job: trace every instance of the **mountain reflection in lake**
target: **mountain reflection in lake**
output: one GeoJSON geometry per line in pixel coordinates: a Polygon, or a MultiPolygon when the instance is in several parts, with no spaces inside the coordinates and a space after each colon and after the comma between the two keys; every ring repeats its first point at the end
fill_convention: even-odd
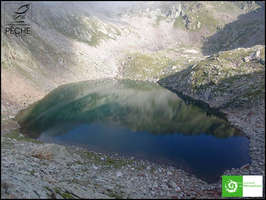
{"type": "Polygon", "coordinates": [[[18,114],[17,118],[25,135],[45,141],[52,141],[57,143],[81,145],[93,150],[105,152],[115,152],[155,161],[159,161],[180,167],[208,181],[217,181],[222,172],[227,169],[239,167],[249,162],[248,149],[248,139],[240,134],[237,130],[233,128],[224,120],[212,115],[207,115],[206,111],[194,105],[187,105],[175,94],[157,84],[127,80],[119,80],[103,79],[105,80],[87,81],[64,85],[54,90],[41,100],[18,114]]]}

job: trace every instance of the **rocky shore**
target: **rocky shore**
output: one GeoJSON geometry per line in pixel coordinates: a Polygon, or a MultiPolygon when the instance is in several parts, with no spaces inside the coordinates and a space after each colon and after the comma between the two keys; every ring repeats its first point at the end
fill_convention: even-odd
{"type": "Polygon", "coordinates": [[[214,184],[209,184],[179,169],[173,167],[157,164],[143,160],[138,160],[134,158],[123,157],[116,154],[112,155],[107,155],[100,153],[93,152],[77,147],[54,144],[45,144],[35,140],[26,138],[17,130],[18,126],[16,122],[11,119],[2,123],[2,130],[1,141],[2,149],[1,188],[2,186],[1,198],[201,198],[205,197],[207,198],[220,197],[220,183],[214,184]]]}
{"type": "MultiPolygon", "coordinates": [[[[221,198],[221,180],[213,184],[209,184],[180,169],[133,158],[123,157],[117,154],[109,155],[93,152],[77,147],[54,144],[45,144],[33,139],[25,138],[19,131],[19,125],[12,119],[2,121],[1,147],[2,145],[1,186],[2,190],[1,194],[1,198],[174,198],[221,198]]],[[[261,105],[255,106],[251,109],[238,111],[232,110],[223,110],[232,124],[242,130],[250,139],[250,154],[252,161],[250,165],[246,165],[239,169],[234,169],[228,170],[223,174],[242,175],[264,175],[265,168],[264,165],[265,129],[264,125],[265,119],[265,105],[263,101],[261,105]]]]}
{"type": "MultiPolygon", "coordinates": [[[[221,180],[215,183],[210,184],[180,169],[139,159],[124,157],[120,155],[106,154],[86,150],[78,147],[44,143],[25,137],[20,133],[18,124],[14,119],[15,114],[21,109],[9,109],[9,114],[2,118],[1,135],[1,153],[2,157],[1,164],[1,198],[171,198],[175,199],[184,198],[221,198],[221,180]]],[[[159,84],[176,93],[180,93],[193,99],[207,103],[210,108],[218,108],[226,117],[231,124],[241,130],[249,139],[249,154],[251,158],[251,163],[240,168],[225,171],[224,175],[265,175],[265,102],[261,95],[265,89],[261,82],[265,79],[263,75],[264,64],[256,60],[250,63],[245,62],[241,69],[241,73],[250,73],[249,69],[259,72],[251,76],[248,75],[244,78],[230,80],[230,86],[223,90],[219,90],[223,85],[210,85],[206,83],[192,91],[190,79],[196,86],[201,85],[193,78],[193,74],[205,71],[209,73],[206,77],[200,80],[217,82],[224,77],[223,64],[217,65],[212,60],[221,60],[219,54],[217,59],[210,58],[212,62],[208,61],[208,65],[204,65],[204,61],[200,62],[197,67],[187,69],[189,73],[185,70],[179,74],[160,80],[159,84]],[[255,88],[261,88],[259,95],[249,96],[247,100],[243,97],[255,88]],[[218,70],[218,75],[212,72],[213,66],[218,70]],[[203,68],[210,67],[210,70],[203,68]],[[236,88],[240,85],[241,89],[236,88]],[[223,106],[228,104],[232,106],[223,106]]],[[[231,74],[231,76],[237,77],[237,74],[231,74]]],[[[243,60],[240,56],[237,61],[243,60]]],[[[240,73],[237,70],[231,73],[240,73]]]]}
{"type": "Polygon", "coordinates": [[[234,126],[240,129],[249,139],[250,143],[249,152],[251,159],[251,164],[239,169],[228,170],[224,174],[239,174],[264,175],[265,153],[265,77],[265,67],[264,46],[253,46],[255,47],[243,49],[241,48],[230,51],[221,52],[206,59],[172,76],[167,77],[159,81],[159,84],[167,88],[172,91],[204,103],[207,103],[210,108],[217,109],[224,113],[229,122],[234,126]],[[250,57],[254,55],[253,60],[245,61],[245,56],[250,57]]]}

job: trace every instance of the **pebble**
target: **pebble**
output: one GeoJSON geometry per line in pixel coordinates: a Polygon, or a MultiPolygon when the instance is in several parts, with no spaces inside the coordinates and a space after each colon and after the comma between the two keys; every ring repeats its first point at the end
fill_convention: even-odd
{"type": "Polygon", "coordinates": [[[119,170],[116,174],[117,177],[119,177],[123,175],[119,170]]]}
{"type": "Polygon", "coordinates": [[[93,169],[97,170],[99,168],[97,167],[93,164],[92,168],[93,166],[93,169]]]}
{"type": "Polygon", "coordinates": [[[180,189],[176,184],[175,182],[171,181],[170,180],[169,185],[173,188],[178,189],[179,188],[180,189]]]}
{"type": "Polygon", "coordinates": [[[172,175],[172,172],[168,171],[167,170],[167,175],[172,175]]]}

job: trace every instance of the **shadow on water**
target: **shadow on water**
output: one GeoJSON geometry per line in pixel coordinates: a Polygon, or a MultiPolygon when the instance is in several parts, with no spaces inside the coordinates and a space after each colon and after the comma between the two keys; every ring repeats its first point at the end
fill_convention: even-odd
{"type": "Polygon", "coordinates": [[[245,14],[240,15],[237,20],[231,23],[227,24],[219,31],[213,35],[207,38],[207,40],[203,43],[202,52],[204,55],[208,55],[216,53],[220,51],[230,50],[238,48],[246,48],[251,47],[255,45],[265,45],[265,4],[262,4],[260,8],[245,14]]]}
{"type": "Polygon", "coordinates": [[[175,94],[157,84],[127,80],[119,80],[103,79],[105,80],[87,81],[60,86],[45,97],[17,115],[16,118],[21,126],[21,130],[25,135],[45,141],[50,141],[58,143],[86,146],[91,149],[99,149],[108,152],[115,152],[159,162],[164,162],[185,169],[208,181],[216,181],[225,169],[241,166],[249,161],[248,152],[248,139],[242,136],[242,134],[223,119],[216,116],[193,104],[187,104],[175,94]]]}

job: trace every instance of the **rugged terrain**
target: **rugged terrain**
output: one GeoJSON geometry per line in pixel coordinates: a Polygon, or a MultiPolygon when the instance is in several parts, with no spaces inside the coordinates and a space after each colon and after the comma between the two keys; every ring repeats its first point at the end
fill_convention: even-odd
{"type": "MultiPolygon", "coordinates": [[[[111,77],[117,77],[155,81],[171,73],[184,68],[220,50],[228,50],[239,47],[250,47],[257,44],[264,44],[264,9],[260,2],[189,2],[185,3],[177,2],[160,3],[147,2],[145,3],[137,3],[127,6],[95,5],[91,3],[77,4],[44,3],[33,3],[32,16],[28,21],[31,25],[31,36],[19,38],[8,35],[2,30],[1,51],[2,49],[1,67],[2,99],[1,103],[2,113],[2,118],[6,119],[9,115],[14,116],[18,110],[39,99],[60,84],[83,80],[87,80],[111,77]],[[120,10],[115,9],[117,6],[120,10]]],[[[2,14],[2,20],[11,18],[11,13],[7,9],[2,14]]]]}
{"type": "MultiPolygon", "coordinates": [[[[192,176],[181,170],[148,162],[125,158],[117,155],[104,155],[72,147],[68,147],[52,144],[41,144],[35,140],[26,138],[19,133],[19,127],[14,118],[18,112],[41,98],[54,88],[65,83],[105,78],[143,80],[156,82],[165,87],[192,101],[197,100],[225,113],[230,123],[242,130],[250,138],[250,154],[252,163],[239,169],[228,170],[224,174],[253,174],[264,175],[265,121],[265,6],[264,2],[157,2],[135,3],[119,7],[107,4],[106,8],[100,4],[85,4],[33,3],[32,17],[29,21],[32,35],[21,38],[11,37],[2,31],[3,23],[1,29],[2,38],[1,43],[2,56],[1,61],[1,165],[1,198],[54,198],[84,197],[98,198],[220,198],[221,183],[209,184],[192,176]]],[[[1,14],[8,18],[11,14],[6,11],[1,14]]]]}

